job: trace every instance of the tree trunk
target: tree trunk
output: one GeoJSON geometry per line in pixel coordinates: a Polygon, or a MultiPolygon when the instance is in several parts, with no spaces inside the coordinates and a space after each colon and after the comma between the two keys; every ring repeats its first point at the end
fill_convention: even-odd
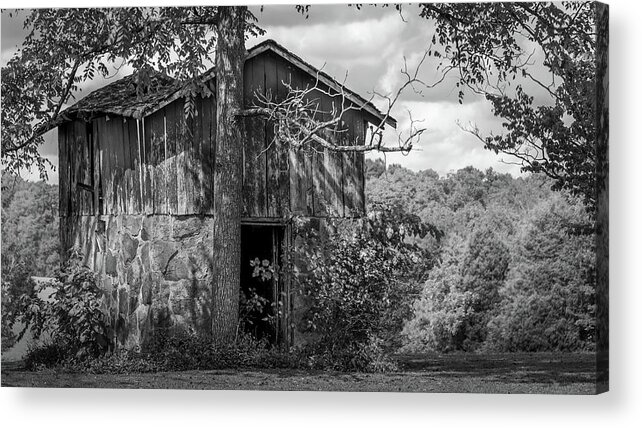
{"type": "Polygon", "coordinates": [[[235,113],[243,107],[243,68],[245,53],[244,37],[246,7],[219,7],[219,20],[217,25],[216,70],[216,158],[214,185],[214,257],[213,264],[214,268],[212,314],[212,332],[215,340],[227,343],[234,341],[238,322],[241,252],[242,174],[242,153],[245,136],[243,120],[235,118],[235,113]]]}

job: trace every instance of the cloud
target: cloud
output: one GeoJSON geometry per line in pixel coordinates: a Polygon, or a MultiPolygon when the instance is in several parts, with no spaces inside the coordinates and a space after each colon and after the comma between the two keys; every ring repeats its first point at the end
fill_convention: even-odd
{"type": "MultiPolygon", "coordinates": [[[[475,137],[461,129],[458,123],[465,126],[469,123],[475,123],[483,133],[500,132],[502,123],[490,113],[490,109],[485,100],[479,100],[472,103],[461,105],[444,102],[404,102],[401,107],[411,111],[414,119],[422,119],[426,121],[418,125],[427,129],[422,137],[422,141],[407,157],[400,153],[386,154],[387,163],[398,163],[412,170],[433,169],[442,176],[470,165],[483,170],[491,167],[495,170],[517,176],[521,174],[518,166],[505,163],[513,160],[505,155],[497,155],[493,152],[484,149],[482,143],[475,137]]],[[[410,125],[408,115],[398,114],[398,132],[407,133],[410,125]]],[[[396,136],[392,130],[388,130],[386,136],[391,146],[396,136]]],[[[374,153],[371,157],[381,157],[374,153]]]]}
{"type": "MultiPolygon", "coordinates": [[[[308,19],[297,13],[293,5],[265,6],[261,13],[259,5],[252,8],[260,24],[267,32],[264,36],[248,40],[248,48],[267,38],[272,38],[316,67],[324,67],[324,71],[341,81],[347,73],[346,86],[368,99],[373,90],[389,93],[395,91],[404,81],[400,72],[405,56],[410,72],[423,55],[434,32],[434,23],[416,15],[414,6],[407,6],[403,20],[394,8],[366,7],[359,11],[355,8],[341,5],[313,5],[308,19]]],[[[501,157],[483,149],[481,143],[458,127],[457,120],[463,123],[474,122],[485,131],[499,130],[499,120],[493,117],[490,107],[483,98],[468,93],[462,106],[457,101],[456,76],[450,76],[434,88],[423,90],[421,95],[409,90],[402,95],[393,114],[399,120],[399,131],[407,132],[409,125],[406,109],[410,110],[416,119],[425,118],[427,129],[423,145],[407,157],[396,154],[387,156],[389,161],[397,162],[414,170],[431,168],[442,174],[470,165],[483,169],[491,166],[497,170],[519,174],[519,167],[501,163],[501,157]]],[[[25,36],[15,19],[7,26],[4,13],[2,19],[2,61],[25,36]]],[[[431,56],[427,58],[421,69],[420,78],[428,84],[440,79],[439,60],[431,56]]],[[[83,90],[77,94],[76,100],[132,71],[125,66],[116,77],[109,79],[97,78],[81,85],[83,90]]],[[[41,153],[57,161],[57,137],[55,131],[46,136],[41,153]]],[[[378,100],[378,107],[385,108],[385,100],[378,100]]],[[[530,89],[535,85],[531,82],[524,82],[530,89]]],[[[389,129],[387,136],[394,138],[389,129]]],[[[538,76],[543,72],[537,68],[538,76]]]]}

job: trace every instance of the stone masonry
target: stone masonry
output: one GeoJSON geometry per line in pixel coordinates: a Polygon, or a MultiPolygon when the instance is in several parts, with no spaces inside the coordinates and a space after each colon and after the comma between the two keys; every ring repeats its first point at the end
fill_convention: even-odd
{"type": "Polygon", "coordinates": [[[121,215],[117,216],[88,216],[60,218],[74,229],[72,234],[74,242],[67,242],[66,248],[76,245],[82,249],[86,264],[97,272],[105,297],[105,305],[116,334],[116,346],[130,348],[143,344],[153,331],[161,329],[175,330],[189,330],[199,333],[206,333],[210,331],[211,286],[212,282],[213,222],[211,216],[121,215]]]}

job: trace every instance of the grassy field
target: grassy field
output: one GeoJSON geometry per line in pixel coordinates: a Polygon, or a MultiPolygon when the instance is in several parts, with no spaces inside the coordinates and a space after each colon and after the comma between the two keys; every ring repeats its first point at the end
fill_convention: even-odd
{"type": "Polygon", "coordinates": [[[225,390],[352,391],[413,392],[456,392],[521,394],[525,393],[544,394],[592,394],[595,390],[595,357],[591,354],[567,354],[537,353],[533,354],[504,354],[482,355],[456,354],[434,356],[418,355],[399,356],[401,371],[387,374],[340,373],[277,369],[273,370],[223,370],[156,373],[121,375],[68,373],[52,370],[26,372],[20,363],[3,363],[1,370],[2,387],[83,388],[206,389],[225,390]]]}

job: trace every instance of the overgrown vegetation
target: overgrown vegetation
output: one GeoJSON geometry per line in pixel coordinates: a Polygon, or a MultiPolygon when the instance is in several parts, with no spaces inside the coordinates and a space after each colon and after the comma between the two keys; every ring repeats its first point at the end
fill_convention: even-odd
{"type": "Polygon", "coordinates": [[[309,224],[299,228],[304,237],[297,251],[302,270],[297,277],[307,308],[302,327],[315,337],[306,349],[313,366],[342,370],[379,372],[394,369],[394,364],[390,357],[400,344],[398,340],[404,320],[408,317],[411,303],[420,287],[420,280],[430,267],[432,258],[430,253],[412,241],[423,238],[430,232],[435,237],[441,236],[438,230],[421,222],[419,218],[402,210],[398,205],[379,204],[373,207],[367,220],[360,224],[329,224],[328,236],[323,236],[309,224]]]}
{"type": "Polygon", "coordinates": [[[269,338],[252,336],[252,324],[277,314],[272,302],[256,291],[282,272],[266,260],[252,260],[257,288],[243,296],[238,341],[225,347],[187,333],[172,336],[160,331],[143,350],[108,352],[112,340],[93,273],[73,256],[56,277],[54,298],[49,303],[39,298],[31,277],[33,264],[15,261],[11,252],[18,246],[3,247],[3,350],[11,346],[18,336],[12,328],[19,319],[31,323],[36,333],[50,336],[44,346],[29,353],[31,367],[56,364],[88,371],[149,371],[244,367],[289,367],[371,372],[395,370],[393,354],[399,351],[464,351],[487,352],[585,351],[593,349],[595,337],[594,236],[591,218],[580,200],[566,193],[551,191],[551,180],[536,175],[518,179],[489,170],[484,172],[468,167],[442,178],[432,170],[413,172],[394,164],[388,168],[380,161],[367,161],[368,217],[356,222],[334,222],[323,228],[310,222],[297,222],[297,230],[305,239],[297,240],[297,268],[304,306],[310,309],[299,322],[311,339],[303,349],[283,350],[269,346],[269,338]]]}
{"type": "Polygon", "coordinates": [[[32,354],[43,353],[42,358],[47,362],[73,357],[80,360],[103,355],[108,351],[112,343],[112,333],[102,299],[103,294],[97,284],[96,273],[83,265],[81,253],[73,251],[57,273],[54,281],[41,284],[35,288],[36,293],[21,296],[19,306],[20,319],[23,323],[25,329],[29,328],[36,340],[46,334],[47,339],[45,345],[32,351],[32,354]],[[51,290],[51,294],[45,298],[38,297],[38,293],[45,292],[47,288],[51,290]]]}

